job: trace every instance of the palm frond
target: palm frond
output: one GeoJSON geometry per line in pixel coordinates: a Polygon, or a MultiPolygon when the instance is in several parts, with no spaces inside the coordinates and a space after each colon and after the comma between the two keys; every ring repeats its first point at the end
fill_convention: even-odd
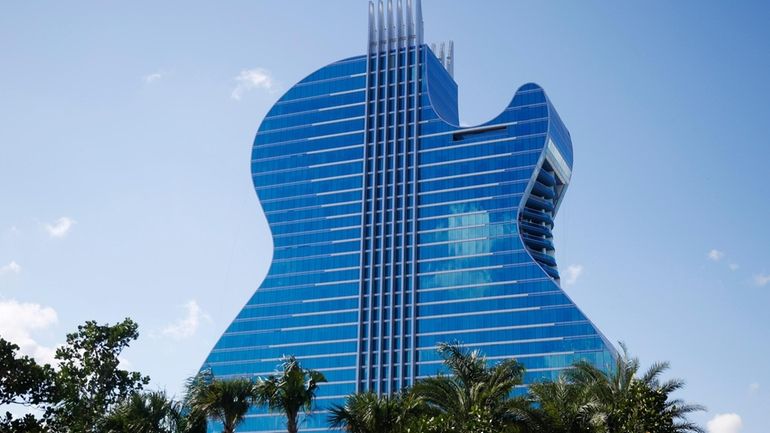
{"type": "Polygon", "coordinates": [[[660,375],[670,368],[670,364],[667,362],[654,362],[648,369],[645,373],[640,379],[643,383],[652,385],[656,383],[660,375]]]}

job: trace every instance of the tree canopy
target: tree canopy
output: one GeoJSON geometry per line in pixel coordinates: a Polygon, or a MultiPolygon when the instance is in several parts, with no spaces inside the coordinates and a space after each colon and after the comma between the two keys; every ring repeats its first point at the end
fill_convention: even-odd
{"type": "MultiPolygon", "coordinates": [[[[689,421],[687,415],[704,408],[673,397],[685,384],[681,379],[661,379],[670,366],[665,362],[653,363],[648,370],[641,372],[639,358],[631,357],[623,343],[612,367],[602,369],[583,360],[565,369],[556,380],[524,385],[524,365],[513,359],[490,361],[479,350],[470,350],[457,343],[442,343],[436,348],[445,368],[443,373],[418,380],[412,389],[403,389],[392,395],[364,392],[348,396],[345,403],[327,408],[330,427],[343,429],[350,433],[702,433],[701,427],[689,421]]],[[[0,338],[0,404],[33,409],[17,417],[9,412],[0,417],[0,433],[204,433],[214,425],[226,433],[235,433],[242,425],[252,407],[259,406],[284,416],[287,433],[299,433],[302,414],[314,413],[316,395],[326,379],[321,372],[304,368],[295,356],[284,357],[276,373],[264,378],[246,377],[217,377],[210,371],[200,372],[189,380],[185,397],[176,400],[162,391],[146,391],[150,377],[121,368],[120,354],[139,336],[137,324],[129,318],[112,325],[88,321],[66,336],[66,343],[55,351],[56,366],[38,364],[33,358],[21,355],[19,346],[0,338]]]]}

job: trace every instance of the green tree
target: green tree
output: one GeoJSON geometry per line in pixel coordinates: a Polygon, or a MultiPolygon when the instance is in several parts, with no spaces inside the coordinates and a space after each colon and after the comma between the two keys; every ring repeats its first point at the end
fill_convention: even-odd
{"type": "Polygon", "coordinates": [[[257,382],[257,395],[259,403],[267,405],[271,411],[276,411],[282,413],[286,416],[288,433],[297,433],[299,428],[299,415],[301,411],[309,412],[311,409],[320,383],[326,382],[324,375],[318,371],[303,369],[295,357],[291,356],[285,358],[280,372],[257,382]]]}
{"type": "Polygon", "coordinates": [[[108,415],[104,425],[104,432],[109,433],[205,433],[205,420],[196,424],[185,409],[182,404],[169,398],[164,391],[152,391],[141,393],[137,392],[121,403],[108,415]]]}
{"type": "Polygon", "coordinates": [[[6,412],[5,416],[0,419],[0,433],[48,433],[43,423],[32,414],[26,414],[23,416],[14,418],[10,412],[6,412]]]}
{"type": "Polygon", "coordinates": [[[52,431],[85,433],[102,431],[103,423],[106,416],[115,405],[141,389],[149,382],[149,377],[143,376],[138,372],[131,372],[121,369],[119,357],[122,352],[130,343],[138,338],[138,325],[129,318],[114,325],[100,325],[93,321],[89,321],[78,327],[78,331],[67,335],[66,344],[56,350],[55,357],[59,365],[54,377],[56,392],[56,404],[50,406],[46,412],[47,425],[52,431]]]}
{"type": "Polygon", "coordinates": [[[437,348],[451,374],[427,378],[417,383],[412,391],[428,405],[434,416],[426,418],[422,429],[428,431],[466,433],[498,433],[512,431],[523,425],[523,413],[528,407],[525,399],[511,397],[514,388],[522,382],[524,367],[512,358],[490,366],[486,358],[478,351],[469,351],[456,344],[442,344],[437,348]]]}
{"type": "Polygon", "coordinates": [[[414,394],[407,392],[398,393],[391,396],[379,396],[369,392],[354,394],[348,397],[344,405],[335,405],[330,409],[331,413],[329,420],[330,426],[334,428],[343,428],[350,433],[403,433],[414,429],[418,422],[419,417],[425,413],[424,405],[414,394]]]}
{"type": "Polygon", "coordinates": [[[181,408],[180,418],[177,424],[177,429],[178,433],[207,433],[207,417],[201,412],[192,410],[190,407],[183,405],[181,408]]]}
{"type": "Polygon", "coordinates": [[[562,377],[553,382],[545,382],[532,384],[529,388],[529,399],[532,405],[525,413],[526,423],[529,431],[553,433],[590,433],[594,431],[591,421],[591,416],[594,412],[594,400],[586,388],[569,382],[562,377]]]}
{"type": "Polygon", "coordinates": [[[684,382],[678,379],[661,382],[660,377],[670,366],[667,362],[655,363],[643,374],[639,377],[640,364],[638,359],[630,356],[625,345],[621,343],[622,353],[618,356],[614,367],[610,372],[606,372],[585,361],[577,362],[574,367],[566,372],[567,379],[576,385],[584,388],[594,400],[591,417],[593,424],[605,433],[680,433],[703,432],[702,428],[688,420],[687,416],[693,412],[704,410],[700,405],[688,404],[678,399],[672,399],[671,394],[684,386],[684,382]]]}
{"type": "MultiPolygon", "coordinates": [[[[53,381],[53,369],[48,365],[39,365],[33,358],[18,355],[19,346],[0,338],[0,405],[16,405],[30,407],[38,407],[42,405],[49,404],[55,400],[55,389],[53,381]]],[[[0,419],[0,433],[15,431],[41,431],[43,422],[30,413],[20,418],[14,418],[10,412],[6,412],[5,416],[0,419]]]]}
{"type": "Polygon", "coordinates": [[[256,388],[254,383],[245,378],[226,380],[215,379],[209,373],[202,373],[189,380],[186,403],[191,412],[190,417],[200,416],[213,419],[221,423],[223,427],[222,433],[234,433],[237,427],[244,419],[249,407],[255,403],[257,399],[256,388]]]}

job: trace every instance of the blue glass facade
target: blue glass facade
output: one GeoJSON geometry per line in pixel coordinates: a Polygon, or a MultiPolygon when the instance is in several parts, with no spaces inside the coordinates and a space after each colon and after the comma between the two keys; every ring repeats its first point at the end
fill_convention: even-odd
{"type": "MultiPolygon", "coordinates": [[[[493,120],[476,127],[458,127],[457,86],[444,64],[422,41],[422,21],[419,3],[371,5],[368,54],[335,62],[312,73],[285,93],[267,114],[255,138],[252,157],[253,181],[274,238],[274,257],[267,277],[214,347],[203,365],[219,377],[264,376],[274,371],[282,355],[295,354],[305,367],[322,371],[330,382],[321,387],[316,409],[303,425],[305,431],[326,430],[325,409],[361,389],[389,394],[441,369],[435,350],[437,342],[458,341],[483,351],[491,360],[515,357],[527,367],[526,382],[552,378],[581,358],[600,366],[609,365],[615,350],[561,289],[551,233],[555,216],[571,176],[573,156],[570,135],[541,87],[531,83],[520,87],[506,109],[493,120]]],[[[254,407],[241,431],[284,431],[283,418],[254,407]]]]}

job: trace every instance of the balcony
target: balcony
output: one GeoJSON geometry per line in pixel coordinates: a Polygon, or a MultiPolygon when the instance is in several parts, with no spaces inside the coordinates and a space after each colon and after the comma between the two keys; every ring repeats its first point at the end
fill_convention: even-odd
{"type": "Polygon", "coordinates": [[[524,208],[519,211],[519,232],[521,240],[531,256],[550,277],[558,280],[559,276],[556,261],[553,255],[555,251],[552,232],[553,224],[553,215],[555,211],[557,196],[563,185],[553,173],[551,168],[546,161],[539,170],[529,194],[526,198],[524,208]]]}

